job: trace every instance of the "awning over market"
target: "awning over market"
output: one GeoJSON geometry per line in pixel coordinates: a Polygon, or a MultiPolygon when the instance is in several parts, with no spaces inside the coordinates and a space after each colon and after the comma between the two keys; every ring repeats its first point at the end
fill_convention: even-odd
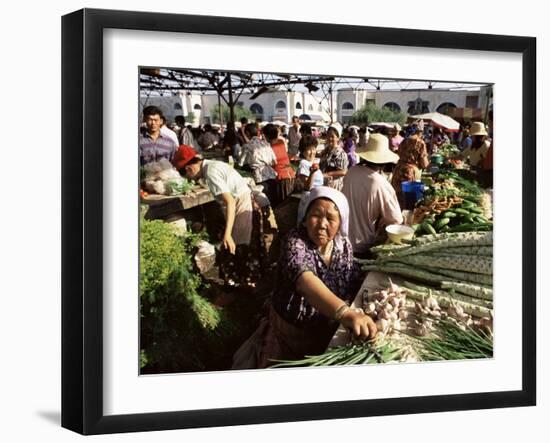
{"type": "Polygon", "coordinates": [[[447,115],[436,112],[429,113],[411,116],[410,115],[409,120],[422,120],[425,122],[450,132],[458,132],[460,128],[460,124],[455,120],[447,115]]]}

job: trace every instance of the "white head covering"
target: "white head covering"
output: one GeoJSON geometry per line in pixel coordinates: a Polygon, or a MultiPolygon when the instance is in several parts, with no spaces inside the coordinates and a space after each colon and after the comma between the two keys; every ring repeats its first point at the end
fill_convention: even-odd
{"type": "Polygon", "coordinates": [[[317,186],[312,189],[307,198],[306,209],[302,218],[302,220],[297,221],[300,224],[307,213],[307,210],[312,202],[320,198],[326,198],[332,201],[336,206],[340,214],[340,226],[339,231],[335,239],[339,247],[341,247],[342,238],[348,238],[349,212],[349,207],[347,199],[343,193],[333,188],[325,186],[317,186]]]}

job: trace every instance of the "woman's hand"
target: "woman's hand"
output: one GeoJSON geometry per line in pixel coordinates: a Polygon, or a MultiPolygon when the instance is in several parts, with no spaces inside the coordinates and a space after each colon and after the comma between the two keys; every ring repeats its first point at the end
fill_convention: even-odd
{"type": "Polygon", "coordinates": [[[372,318],[365,314],[361,310],[349,309],[342,315],[340,320],[341,324],[353,333],[355,337],[363,340],[372,339],[377,335],[377,329],[375,323],[372,318]]]}
{"type": "Polygon", "coordinates": [[[231,235],[229,234],[230,235],[225,235],[223,238],[223,244],[225,248],[229,250],[230,253],[234,255],[236,250],[236,246],[234,241],[231,235]]]}

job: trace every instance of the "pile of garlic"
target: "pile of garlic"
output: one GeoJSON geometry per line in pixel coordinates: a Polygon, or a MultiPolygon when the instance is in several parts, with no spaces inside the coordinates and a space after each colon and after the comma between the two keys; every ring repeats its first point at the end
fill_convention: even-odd
{"type": "Polygon", "coordinates": [[[407,331],[418,336],[425,336],[434,330],[440,319],[447,319],[456,323],[463,331],[468,327],[479,329],[492,330],[493,319],[486,317],[478,319],[465,312],[461,305],[452,302],[446,309],[440,306],[436,297],[430,293],[421,302],[406,300],[407,289],[399,287],[390,280],[390,284],[387,289],[375,292],[368,292],[363,303],[363,309],[365,313],[375,320],[379,335],[392,335],[397,331],[407,331]]]}
{"type": "Polygon", "coordinates": [[[430,294],[430,295],[423,300],[422,303],[416,302],[414,307],[415,317],[414,321],[411,327],[414,333],[418,336],[424,336],[434,329],[434,325],[438,323],[439,319],[447,319],[456,323],[460,329],[464,330],[468,327],[472,327],[482,329],[492,329],[492,318],[485,317],[478,319],[474,319],[471,315],[466,313],[460,304],[456,304],[451,301],[451,305],[444,309],[439,306],[437,299],[430,294]]]}
{"type": "Polygon", "coordinates": [[[387,289],[376,292],[371,292],[367,294],[367,299],[364,303],[363,309],[365,313],[375,320],[379,334],[388,335],[395,331],[405,329],[406,325],[401,323],[408,318],[408,312],[406,309],[406,298],[405,291],[398,286],[394,284],[390,281],[390,285],[387,289]]]}
{"type": "Polygon", "coordinates": [[[435,322],[447,313],[442,310],[437,301],[431,294],[423,300],[422,303],[416,302],[414,306],[415,317],[414,322],[411,326],[414,333],[418,336],[424,336],[434,329],[434,322],[435,322]]]}

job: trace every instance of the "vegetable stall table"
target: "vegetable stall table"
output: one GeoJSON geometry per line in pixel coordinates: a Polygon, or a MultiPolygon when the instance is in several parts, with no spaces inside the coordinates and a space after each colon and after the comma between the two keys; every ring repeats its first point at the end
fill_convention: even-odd
{"type": "Polygon", "coordinates": [[[492,264],[492,232],[462,232],[423,236],[405,244],[386,244],[371,248],[377,259],[370,260],[358,260],[368,272],[352,304],[352,308],[361,309],[375,321],[379,332],[374,341],[356,342],[348,331],[340,326],[323,354],[310,356],[298,361],[280,362],[278,367],[341,365],[414,361],[431,361],[493,358],[492,321],[493,317],[492,264]]]}
{"type": "Polygon", "coordinates": [[[463,312],[460,304],[444,304],[444,298],[435,298],[432,294],[419,296],[416,292],[414,298],[410,298],[412,293],[407,287],[407,282],[399,276],[373,271],[368,274],[352,305],[355,309],[361,307],[374,318],[378,318],[376,322],[379,332],[375,340],[367,342],[356,342],[345,328],[339,327],[323,355],[308,356],[302,361],[284,363],[280,366],[311,366],[430,361],[474,359],[492,358],[493,353],[492,323],[488,323],[486,318],[473,322],[471,316],[463,312]],[[448,306],[446,310],[441,308],[448,306]]]}
{"type": "Polygon", "coordinates": [[[201,186],[195,186],[186,194],[170,196],[151,194],[141,198],[141,203],[149,206],[148,210],[145,216],[148,219],[158,219],[168,217],[176,213],[213,202],[214,202],[214,197],[208,189],[201,186]]]}
{"type": "Polygon", "coordinates": [[[402,244],[386,244],[370,248],[376,259],[357,259],[368,273],[352,304],[352,308],[361,309],[375,321],[379,332],[374,340],[356,343],[352,337],[343,327],[339,328],[323,354],[306,356],[300,361],[279,361],[274,367],[343,365],[416,361],[436,361],[493,358],[493,347],[492,232],[458,232],[423,236],[402,244]]]}

